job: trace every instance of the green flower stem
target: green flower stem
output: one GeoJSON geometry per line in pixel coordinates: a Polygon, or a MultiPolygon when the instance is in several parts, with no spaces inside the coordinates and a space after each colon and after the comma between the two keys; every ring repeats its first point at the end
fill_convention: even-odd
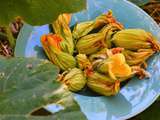
{"type": "Polygon", "coordinates": [[[6,26],[6,31],[9,43],[12,48],[16,47],[15,46],[15,42],[16,44],[15,38],[14,38],[10,29],[9,26],[6,26]]]}
{"type": "Polygon", "coordinates": [[[7,37],[7,35],[5,33],[1,32],[0,33],[0,39],[6,39],[7,37]]]}

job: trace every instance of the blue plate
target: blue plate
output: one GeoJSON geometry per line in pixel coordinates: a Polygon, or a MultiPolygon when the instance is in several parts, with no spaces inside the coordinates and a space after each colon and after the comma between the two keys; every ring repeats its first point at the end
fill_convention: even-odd
{"type": "MultiPolygon", "coordinates": [[[[127,119],[132,117],[143,111],[148,107],[156,100],[160,93],[160,54],[155,54],[148,62],[148,67],[147,69],[152,75],[150,79],[146,79],[140,80],[134,78],[126,85],[121,89],[119,94],[113,97],[106,97],[102,96],[96,97],[86,96],[78,94],[74,94],[74,98],[79,104],[82,111],[86,116],[90,120],[116,120],[127,119]]],[[[133,4],[125,0],[87,0],[87,10],[74,14],[72,18],[71,26],[78,22],[95,19],[93,18],[111,9],[114,15],[120,22],[124,24],[126,28],[141,28],[152,33],[160,40],[160,29],[158,25],[153,21],[153,19],[142,10],[133,4]]],[[[40,42],[40,36],[49,32],[48,25],[41,26],[37,27],[33,27],[28,25],[24,25],[20,34],[17,41],[17,46],[15,51],[15,55],[18,56],[32,57],[45,58],[44,54],[42,54],[42,48],[40,42]],[[22,51],[18,51],[18,46],[22,48],[22,51]],[[25,35],[23,34],[25,30],[25,35]],[[26,30],[27,27],[27,32],[26,30]]],[[[46,107],[49,110],[55,112],[55,107],[51,105],[46,107]]]]}

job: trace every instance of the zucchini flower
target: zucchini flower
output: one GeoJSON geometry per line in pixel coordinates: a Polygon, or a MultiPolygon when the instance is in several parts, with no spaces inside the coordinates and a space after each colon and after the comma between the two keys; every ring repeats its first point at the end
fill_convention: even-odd
{"type": "Polygon", "coordinates": [[[91,31],[93,30],[94,26],[94,21],[86,21],[88,22],[83,22],[75,25],[75,26],[72,33],[73,37],[75,40],[76,43],[78,39],[86,35],[91,31]]]}
{"type": "Polygon", "coordinates": [[[58,80],[66,85],[70,91],[76,92],[81,90],[85,86],[87,81],[86,82],[86,77],[84,75],[83,71],[77,68],[74,68],[68,71],[66,71],[59,76],[58,79],[58,80]]]}
{"type": "Polygon", "coordinates": [[[70,68],[74,68],[76,65],[76,61],[73,56],[69,54],[62,51],[61,48],[60,44],[62,41],[62,39],[57,35],[49,34],[47,35],[43,35],[41,38],[41,42],[45,52],[49,59],[51,61],[56,65],[60,67],[62,70],[66,70],[70,68]]]}
{"type": "Polygon", "coordinates": [[[124,49],[122,48],[116,47],[118,48],[113,48],[111,49],[105,48],[94,54],[92,54],[89,56],[89,60],[92,62],[93,62],[97,60],[99,61],[100,59],[103,60],[104,60],[110,56],[114,55],[115,54],[121,53],[124,49]]]}
{"type": "Polygon", "coordinates": [[[99,63],[99,65],[97,65],[97,70],[102,73],[107,74],[113,79],[116,80],[118,79],[127,77],[132,75],[131,67],[127,64],[125,58],[123,54],[119,53],[120,54],[116,54],[112,56],[111,56],[107,59],[106,59],[99,63]]]}
{"type": "Polygon", "coordinates": [[[113,11],[110,11],[105,14],[103,14],[99,16],[94,20],[92,21],[82,22],[78,24],[74,27],[74,29],[72,33],[73,33],[73,37],[76,41],[80,38],[86,35],[92,31],[99,29],[100,29],[105,26],[109,25],[113,25],[118,27],[119,29],[123,29],[123,25],[116,21],[117,20],[113,17],[112,12],[113,11]]]}
{"type": "Polygon", "coordinates": [[[63,51],[72,55],[74,51],[74,45],[71,31],[69,25],[70,19],[70,15],[68,14],[63,14],[61,15],[60,15],[56,21],[52,24],[55,34],[59,35],[61,37],[62,41],[60,44],[61,48],[63,51]]]}
{"type": "Polygon", "coordinates": [[[120,80],[121,82],[129,79],[130,78],[135,77],[133,76],[137,76],[139,79],[150,78],[151,76],[151,74],[143,68],[140,67],[140,66],[134,65],[136,66],[131,66],[131,68],[132,74],[131,74],[128,76],[119,78],[119,82],[120,80]]]}
{"type": "Polygon", "coordinates": [[[115,34],[114,35],[112,39],[112,41],[115,45],[115,46],[124,48],[130,50],[147,49],[153,49],[154,51],[158,51],[160,50],[160,46],[157,40],[149,33],[141,29],[125,29],[120,31],[115,34]]]}
{"type": "Polygon", "coordinates": [[[83,70],[88,69],[92,69],[92,64],[91,63],[85,54],[79,54],[76,56],[77,60],[77,61],[79,68],[83,70]]]}
{"type": "Polygon", "coordinates": [[[149,78],[151,77],[151,74],[139,66],[133,66],[131,67],[132,69],[133,74],[138,76],[140,78],[138,79],[149,78]]]}
{"type": "Polygon", "coordinates": [[[57,19],[62,22],[65,22],[68,26],[70,24],[71,18],[71,14],[64,13],[64,14],[59,15],[57,19]]]}
{"type": "Polygon", "coordinates": [[[93,72],[93,69],[92,64],[89,60],[85,54],[79,54],[76,56],[78,65],[81,70],[84,70],[84,73],[89,75],[89,74],[93,72]]]}
{"type": "Polygon", "coordinates": [[[104,39],[105,37],[103,33],[93,33],[95,34],[90,34],[83,37],[79,39],[76,45],[76,47],[79,53],[88,55],[89,54],[95,53],[96,52],[102,49],[103,48],[107,47],[108,46],[104,43],[104,39]]]}
{"type": "Polygon", "coordinates": [[[125,50],[122,52],[124,55],[126,59],[126,61],[129,65],[133,66],[134,65],[140,65],[144,63],[147,59],[155,53],[152,49],[139,49],[137,52],[129,50],[125,50]]]}
{"type": "Polygon", "coordinates": [[[92,90],[102,95],[108,96],[115,95],[119,92],[120,88],[120,82],[117,80],[113,80],[107,76],[105,75],[99,74],[101,73],[94,72],[88,76],[87,82],[87,86],[92,90]]]}
{"type": "Polygon", "coordinates": [[[102,26],[109,25],[113,25],[113,24],[117,26],[119,29],[123,29],[124,28],[122,24],[116,20],[116,19],[113,15],[111,10],[110,10],[105,14],[103,14],[97,17],[95,21],[94,27],[95,29],[101,27],[102,26]]]}
{"type": "Polygon", "coordinates": [[[118,25],[114,23],[111,25],[111,24],[103,27],[100,31],[101,32],[105,34],[105,42],[107,46],[107,48],[111,48],[112,46],[111,40],[114,34],[119,31],[123,29],[118,27],[120,26],[116,26],[118,25]]]}

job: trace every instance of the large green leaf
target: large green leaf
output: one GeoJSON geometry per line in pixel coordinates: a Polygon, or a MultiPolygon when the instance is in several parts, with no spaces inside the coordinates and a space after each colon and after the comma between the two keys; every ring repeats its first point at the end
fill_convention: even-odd
{"type": "Polygon", "coordinates": [[[0,25],[6,25],[17,16],[21,16],[25,21],[31,24],[38,25],[43,24],[50,23],[61,13],[68,12],[66,13],[76,12],[85,8],[85,4],[86,4],[85,0],[1,0],[0,3],[0,12],[1,10],[0,19],[0,25]]]}
{"type": "Polygon", "coordinates": [[[78,105],[74,100],[72,96],[72,93],[63,88],[57,81],[56,83],[56,79],[58,72],[58,68],[51,63],[45,60],[36,59],[30,58],[6,58],[0,57],[0,120],[43,120],[60,119],[62,120],[67,119],[71,120],[75,117],[79,117],[80,118],[85,119],[85,116],[82,114],[78,105]],[[29,113],[31,113],[36,110],[50,103],[52,103],[57,106],[60,105],[61,109],[57,111],[52,115],[48,116],[33,116],[29,113]],[[72,112],[76,113],[78,113],[74,115],[72,112]]]}

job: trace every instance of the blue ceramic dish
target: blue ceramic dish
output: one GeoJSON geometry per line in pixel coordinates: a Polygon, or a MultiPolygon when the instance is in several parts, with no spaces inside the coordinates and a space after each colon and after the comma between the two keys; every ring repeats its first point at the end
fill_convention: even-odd
{"type": "MultiPolygon", "coordinates": [[[[121,89],[119,94],[113,97],[106,97],[102,96],[96,97],[86,96],[78,94],[74,94],[74,98],[79,104],[82,111],[86,116],[90,120],[124,120],[132,117],[140,113],[150,106],[157,98],[160,93],[160,54],[155,54],[148,62],[148,66],[147,70],[151,73],[152,77],[148,79],[140,80],[134,78],[127,84],[121,89]]],[[[125,0],[87,0],[87,10],[74,14],[72,18],[71,26],[78,22],[95,19],[93,18],[111,9],[114,15],[120,22],[124,24],[126,28],[141,28],[152,33],[160,40],[160,29],[153,19],[142,10],[135,5],[125,0]]],[[[48,25],[44,26],[36,27],[27,26],[30,27],[31,31],[27,31],[28,35],[27,40],[23,39],[22,41],[18,40],[18,44],[21,44],[21,42],[26,42],[25,46],[18,45],[25,48],[21,51],[15,51],[16,56],[35,57],[44,58],[44,55],[39,53],[41,45],[40,42],[40,36],[49,32],[48,25]]],[[[49,111],[55,111],[55,107],[51,105],[46,107],[49,111]]],[[[24,38],[23,33],[17,38],[19,39],[24,38]]]]}

